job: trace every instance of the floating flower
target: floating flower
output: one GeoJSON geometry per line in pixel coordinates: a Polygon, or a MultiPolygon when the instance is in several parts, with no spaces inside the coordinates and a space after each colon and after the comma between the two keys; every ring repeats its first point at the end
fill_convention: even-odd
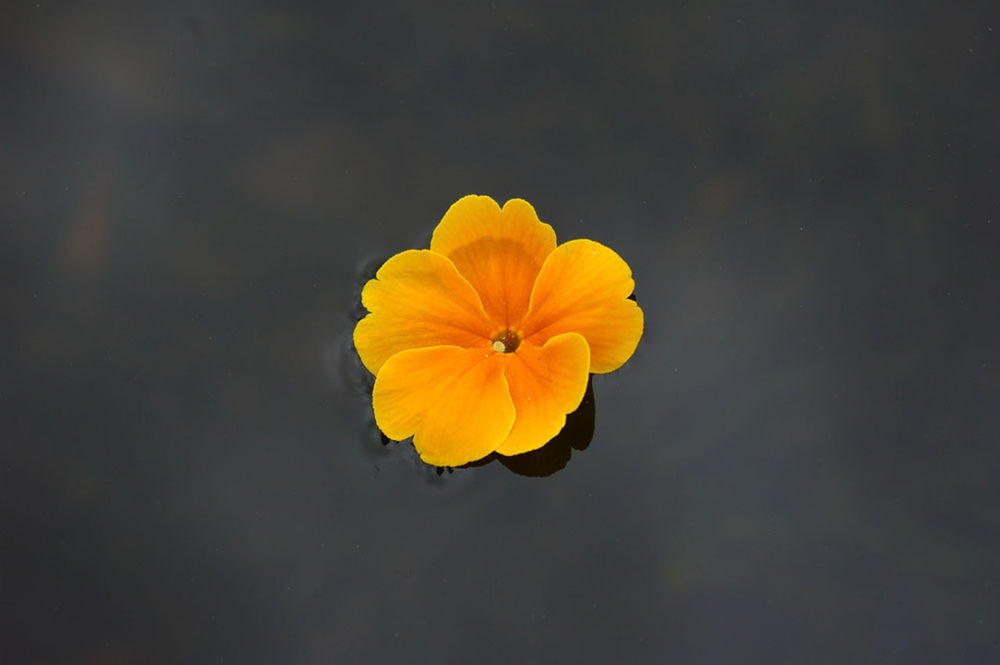
{"type": "Polygon", "coordinates": [[[590,373],[608,373],[623,365],[634,352],[643,331],[643,312],[630,297],[635,287],[629,266],[612,250],[590,239],[573,240],[557,246],[553,227],[540,221],[529,202],[513,198],[501,208],[491,197],[469,195],[452,205],[434,231],[429,250],[407,250],[388,259],[362,290],[362,303],[369,312],[355,327],[354,342],[362,362],[375,376],[373,408],[377,425],[388,438],[401,441],[410,437],[424,462],[440,466],[458,466],[497,453],[510,456],[540,448],[562,430],[567,414],[577,409],[584,395],[590,373]]]}

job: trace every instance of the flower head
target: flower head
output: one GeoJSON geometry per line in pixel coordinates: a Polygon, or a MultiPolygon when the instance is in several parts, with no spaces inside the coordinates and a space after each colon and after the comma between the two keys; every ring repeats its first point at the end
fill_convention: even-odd
{"type": "Polygon", "coordinates": [[[512,198],[502,208],[489,196],[469,195],[452,205],[434,231],[429,250],[407,250],[390,258],[364,287],[361,302],[369,312],[355,327],[354,342],[362,362],[375,376],[373,408],[377,425],[392,440],[410,438],[424,462],[440,466],[459,466],[495,452],[511,456],[540,448],[562,430],[567,416],[582,401],[590,373],[609,373],[624,364],[636,348],[643,329],[643,312],[630,297],[635,286],[628,266],[613,250],[590,240],[573,240],[557,246],[553,227],[540,221],[529,202],[512,198]]]}

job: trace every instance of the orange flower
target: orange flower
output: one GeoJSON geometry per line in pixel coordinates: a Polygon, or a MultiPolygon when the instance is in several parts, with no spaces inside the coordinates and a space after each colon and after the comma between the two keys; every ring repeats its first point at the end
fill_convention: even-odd
{"type": "Polygon", "coordinates": [[[567,416],[582,401],[590,373],[607,373],[620,367],[633,354],[643,330],[643,312],[629,297],[635,287],[629,266],[612,250],[591,240],[573,240],[557,246],[553,227],[540,221],[529,202],[513,198],[501,208],[491,197],[469,195],[452,205],[434,231],[429,250],[407,250],[390,258],[364,287],[361,301],[370,313],[355,326],[354,342],[362,362],[374,374],[373,407],[377,426],[392,440],[410,438],[424,462],[440,466],[458,466],[495,453],[514,455],[540,448],[562,430],[567,416]]]}

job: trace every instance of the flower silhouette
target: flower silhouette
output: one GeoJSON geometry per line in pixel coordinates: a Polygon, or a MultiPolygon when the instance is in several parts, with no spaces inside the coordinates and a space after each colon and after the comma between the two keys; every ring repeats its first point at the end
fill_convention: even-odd
{"type": "Polygon", "coordinates": [[[457,466],[497,453],[510,456],[540,448],[562,430],[567,415],[580,405],[591,373],[607,373],[620,367],[633,354],[643,330],[643,312],[631,298],[634,286],[630,268],[614,251],[592,240],[573,240],[557,246],[553,227],[540,221],[529,202],[512,198],[502,208],[489,196],[469,195],[452,204],[434,231],[429,250],[407,250],[388,259],[362,290],[362,303],[369,313],[355,326],[354,343],[363,364],[376,376],[372,398],[376,424],[390,440],[410,438],[423,461],[437,466],[457,466]]]}

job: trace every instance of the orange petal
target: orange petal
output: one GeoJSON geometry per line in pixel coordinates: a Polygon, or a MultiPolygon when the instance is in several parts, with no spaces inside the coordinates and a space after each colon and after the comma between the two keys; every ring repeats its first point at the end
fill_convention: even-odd
{"type": "Polygon", "coordinates": [[[576,333],[566,333],[551,338],[541,347],[522,342],[515,353],[502,356],[507,362],[506,376],[516,413],[516,419],[509,435],[496,450],[503,455],[514,455],[540,448],[562,430],[568,414],[578,407],[586,391],[590,365],[590,349],[584,337],[576,333]]]}
{"type": "Polygon", "coordinates": [[[390,439],[403,440],[412,435],[415,448],[426,463],[441,466],[457,466],[486,457],[508,436],[515,419],[515,410],[504,374],[504,365],[497,356],[478,349],[462,349],[451,345],[401,351],[384,363],[376,379],[373,391],[373,407],[377,425],[390,439]]]}
{"type": "Polygon", "coordinates": [[[613,371],[625,363],[635,350],[643,330],[643,313],[636,303],[628,298],[634,288],[630,267],[612,250],[591,240],[575,240],[560,245],[547,259],[539,273],[531,297],[530,308],[521,329],[524,338],[539,344],[557,334],[573,331],[584,335],[590,347],[592,373],[603,373],[613,371]]]}
{"type": "Polygon", "coordinates": [[[390,258],[364,287],[361,302],[370,312],[354,329],[354,344],[364,365],[375,375],[393,354],[409,349],[441,345],[488,348],[493,327],[488,321],[479,298],[472,287],[461,275],[448,258],[427,250],[407,250],[390,258]]]}
{"type": "Polygon", "coordinates": [[[540,221],[531,205],[522,199],[510,199],[501,210],[495,201],[487,196],[468,195],[452,205],[434,231],[431,242],[431,250],[448,256],[480,295],[485,309],[498,328],[509,328],[518,324],[527,310],[532,287],[539,270],[547,257],[556,246],[556,238],[552,227],[540,221]]]}

